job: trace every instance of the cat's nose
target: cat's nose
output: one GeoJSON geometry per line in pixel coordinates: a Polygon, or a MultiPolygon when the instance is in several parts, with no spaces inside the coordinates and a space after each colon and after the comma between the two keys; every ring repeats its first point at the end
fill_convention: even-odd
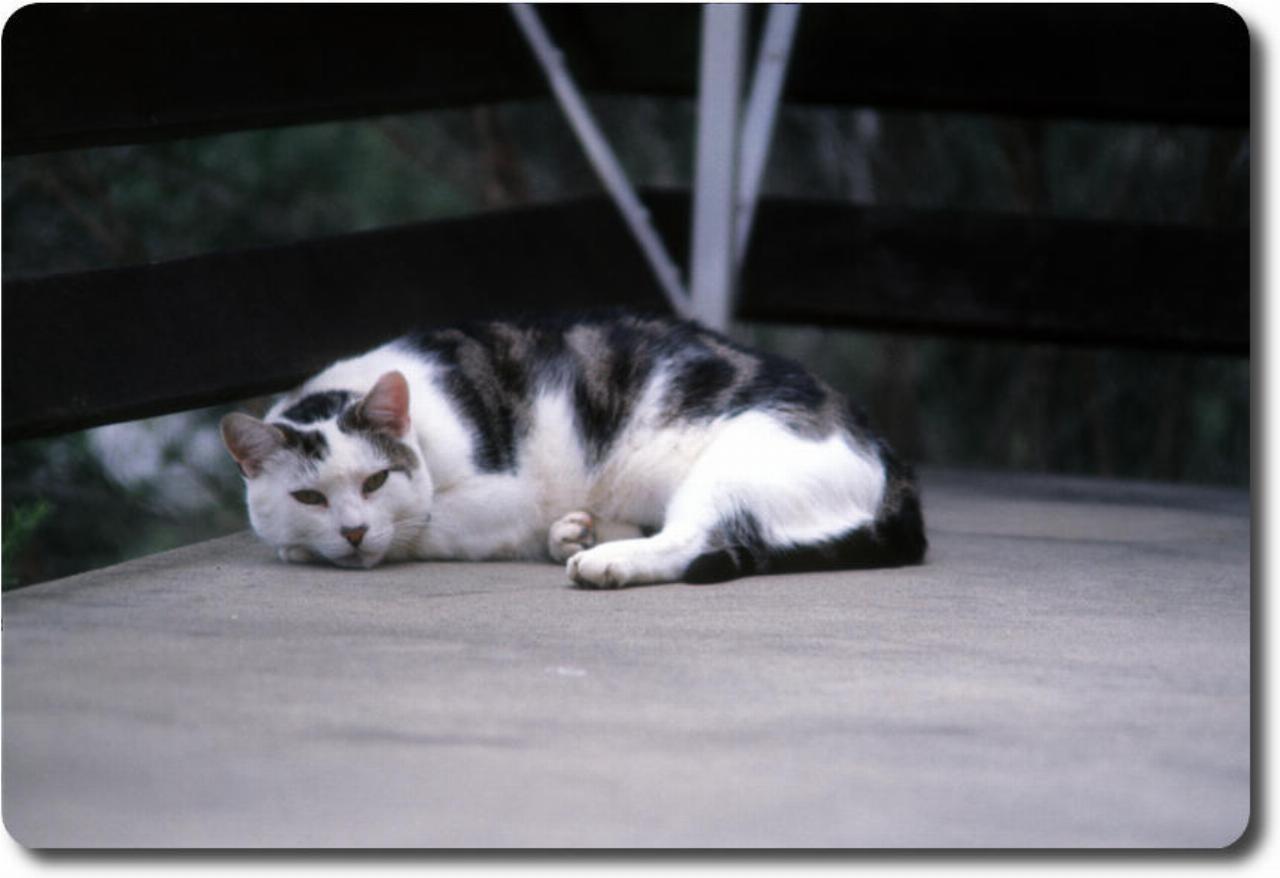
{"type": "Polygon", "coordinates": [[[362,540],[368,529],[366,525],[362,525],[357,527],[344,527],[340,528],[340,532],[345,539],[354,547],[358,547],[362,540]]]}

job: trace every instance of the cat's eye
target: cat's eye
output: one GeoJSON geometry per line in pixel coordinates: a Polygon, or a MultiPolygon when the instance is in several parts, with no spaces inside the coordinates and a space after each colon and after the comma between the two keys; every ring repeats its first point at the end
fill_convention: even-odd
{"type": "Polygon", "coordinates": [[[389,474],[389,470],[384,470],[368,477],[364,482],[362,489],[365,494],[369,494],[378,490],[385,482],[389,474]]]}
{"type": "Polygon", "coordinates": [[[327,501],[325,497],[321,492],[313,490],[299,490],[292,493],[293,498],[299,502],[308,505],[327,505],[327,501]]]}

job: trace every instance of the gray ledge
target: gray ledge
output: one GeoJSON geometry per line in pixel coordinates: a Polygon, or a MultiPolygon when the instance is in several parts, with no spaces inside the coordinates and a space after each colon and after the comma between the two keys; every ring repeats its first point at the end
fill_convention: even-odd
{"type": "Polygon", "coordinates": [[[668,585],[613,592],[576,591],[552,564],[413,564],[359,572],[282,565],[245,533],[16,592],[3,597],[4,823],[18,842],[31,847],[507,847],[895,847],[1219,847],[1231,844],[1248,825],[1250,794],[1250,512],[1247,492],[1082,479],[926,472],[925,503],[932,545],[926,566],[750,579],[717,586],[668,585]]]}

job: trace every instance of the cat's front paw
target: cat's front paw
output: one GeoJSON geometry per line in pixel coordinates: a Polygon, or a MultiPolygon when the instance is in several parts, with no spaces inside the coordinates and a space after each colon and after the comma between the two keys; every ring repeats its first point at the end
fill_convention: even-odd
{"type": "Polygon", "coordinates": [[[566,515],[551,526],[548,536],[548,549],[553,561],[564,562],[579,553],[594,546],[596,542],[595,525],[592,516],[584,511],[575,511],[566,515]]]}
{"type": "Polygon", "coordinates": [[[290,545],[286,546],[280,546],[277,551],[280,560],[289,563],[310,563],[315,560],[313,554],[303,546],[295,545],[290,545]]]}

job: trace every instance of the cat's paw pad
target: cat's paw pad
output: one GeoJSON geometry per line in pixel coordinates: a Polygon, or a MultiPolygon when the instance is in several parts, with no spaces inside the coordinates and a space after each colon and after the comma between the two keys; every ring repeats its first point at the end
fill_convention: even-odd
{"type": "Polygon", "coordinates": [[[553,560],[560,562],[566,561],[575,555],[594,546],[596,542],[595,525],[592,516],[584,511],[575,511],[566,515],[551,526],[548,536],[548,549],[553,560]]]}
{"type": "Polygon", "coordinates": [[[569,578],[576,584],[583,587],[597,589],[609,589],[621,587],[642,580],[640,573],[633,561],[615,549],[615,545],[605,544],[600,546],[580,552],[569,559],[566,568],[569,578]]]}

